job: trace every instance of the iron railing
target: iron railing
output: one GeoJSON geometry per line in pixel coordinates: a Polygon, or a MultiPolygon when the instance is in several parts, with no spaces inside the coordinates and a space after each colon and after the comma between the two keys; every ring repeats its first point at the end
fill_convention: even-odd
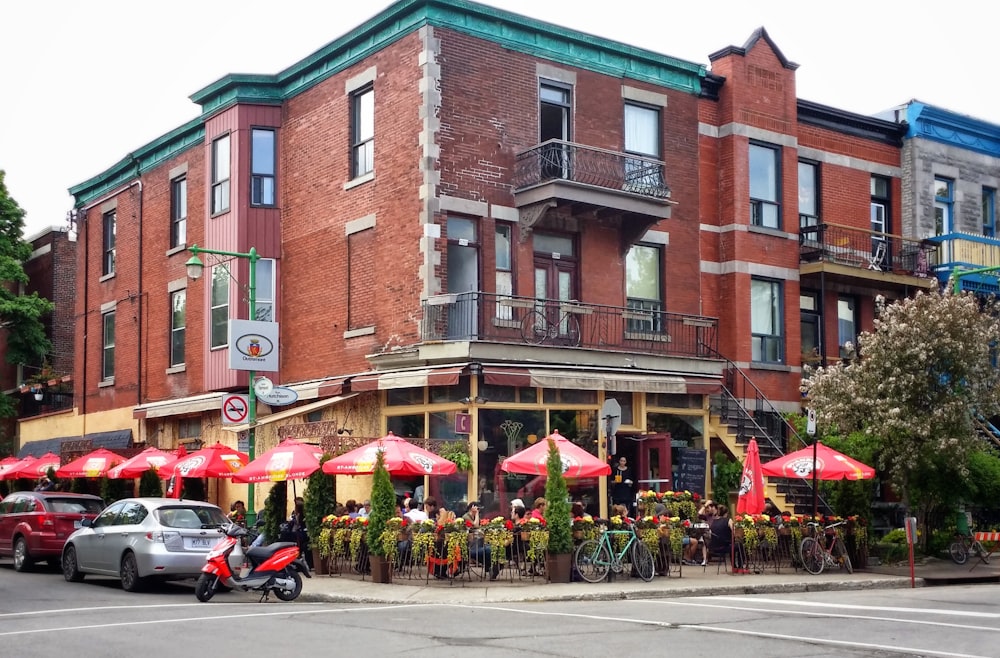
{"type": "Polygon", "coordinates": [[[890,272],[921,277],[930,276],[937,262],[938,251],[936,246],[925,241],[907,238],[896,235],[876,232],[829,223],[801,226],[799,230],[800,261],[826,261],[872,271],[890,272]]]}
{"type": "Polygon", "coordinates": [[[74,397],[72,393],[51,392],[46,390],[42,395],[42,400],[35,400],[34,394],[30,393],[22,394],[21,397],[19,418],[28,418],[50,413],[58,412],[73,409],[74,397]]]}
{"type": "MultiPolygon", "coordinates": [[[[970,233],[954,232],[948,234],[927,238],[926,242],[932,245],[936,251],[934,272],[942,283],[947,282],[953,273],[957,271],[987,268],[996,268],[1000,271],[1000,239],[970,233]]],[[[985,293],[995,293],[1000,291],[1000,272],[978,274],[962,277],[961,288],[985,293]]]]}
{"type": "Polygon", "coordinates": [[[515,191],[554,180],[562,180],[635,194],[640,196],[663,200],[670,198],[670,189],[666,182],[664,162],[650,158],[606,150],[559,140],[549,140],[518,154],[514,174],[515,191]]]}
{"type": "Polygon", "coordinates": [[[590,304],[582,302],[502,295],[484,292],[470,292],[435,296],[423,302],[422,341],[483,341],[584,348],[614,351],[697,357],[708,357],[718,343],[718,320],[714,318],[635,308],[590,304]]]}

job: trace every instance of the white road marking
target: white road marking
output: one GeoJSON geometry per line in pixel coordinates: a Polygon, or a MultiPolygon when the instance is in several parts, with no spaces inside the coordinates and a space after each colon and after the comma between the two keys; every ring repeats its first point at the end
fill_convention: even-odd
{"type": "Polygon", "coordinates": [[[780,599],[720,596],[712,599],[717,600],[722,600],[746,602],[760,602],[803,607],[811,607],[815,608],[828,607],[842,609],[873,611],[899,612],[985,618],[993,619],[1000,618],[1000,613],[977,612],[971,611],[960,611],[944,609],[878,606],[824,602],[817,602],[780,599]]]}

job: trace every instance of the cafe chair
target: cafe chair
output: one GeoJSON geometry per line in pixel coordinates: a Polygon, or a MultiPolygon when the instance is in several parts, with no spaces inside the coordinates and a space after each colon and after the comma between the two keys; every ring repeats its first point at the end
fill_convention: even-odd
{"type": "Polygon", "coordinates": [[[707,557],[703,571],[707,571],[708,566],[714,563],[717,565],[717,573],[719,573],[724,569],[728,573],[730,569],[729,566],[731,559],[731,549],[722,549],[709,545],[707,553],[707,557]]]}

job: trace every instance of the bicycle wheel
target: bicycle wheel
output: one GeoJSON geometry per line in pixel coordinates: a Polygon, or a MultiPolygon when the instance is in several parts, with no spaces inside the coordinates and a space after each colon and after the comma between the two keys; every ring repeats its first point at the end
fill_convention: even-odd
{"type": "Polygon", "coordinates": [[[800,551],[801,559],[804,567],[810,574],[817,575],[822,572],[825,564],[825,552],[823,548],[815,538],[807,537],[802,540],[800,551]]]}
{"type": "Polygon", "coordinates": [[[842,539],[838,538],[836,544],[836,548],[838,552],[838,560],[841,567],[845,569],[849,574],[853,574],[853,565],[847,552],[846,547],[842,539]]]}
{"type": "Polygon", "coordinates": [[[634,572],[645,582],[650,582],[653,578],[655,574],[655,566],[653,556],[647,545],[640,541],[636,541],[633,545],[631,552],[631,558],[634,572]]]}
{"type": "Polygon", "coordinates": [[[571,346],[579,346],[581,342],[581,335],[580,324],[575,314],[567,314],[564,321],[565,326],[560,328],[566,331],[561,332],[561,336],[566,343],[571,346]]]}
{"type": "Polygon", "coordinates": [[[604,579],[607,575],[611,557],[607,545],[594,539],[590,539],[582,542],[576,551],[574,561],[576,570],[585,581],[592,583],[597,583],[604,579]]]}
{"type": "Polygon", "coordinates": [[[949,555],[954,562],[960,565],[966,563],[968,556],[968,552],[963,541],[956,541],[951,544],[949,548],[949,555]]]}
{"type": "Polygon", "coordinates": [[[989,554],[987,550],[983,547],[982,543],[978,541],[974,541],[972,545],[974,553],[985,563],[989,564],[989,554]]]}
{"type": "Polygon", "coordinates": [[[523,341],[530,344],[542,344],[549,336],[549,325],[548,320],[544,313],[537,310],[531,310],[526,313],[522,319],[520,328],[523,341]]]}

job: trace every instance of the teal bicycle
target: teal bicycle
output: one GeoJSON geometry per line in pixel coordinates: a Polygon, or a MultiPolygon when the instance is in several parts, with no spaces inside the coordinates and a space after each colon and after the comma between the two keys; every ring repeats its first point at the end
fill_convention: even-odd
{"type": "Polygon", "coordinates": [[[633,527],[629,526],[627,530],[604,530],[598,539],[589,539],[582,542],[575,552],[575,567],[580,576],[587,582],[596,583],[607,578],[609,573],[622,573],[629,564],[632,573],[649,583],[655,575],[654,557],[648,547],[637,536],[633,527]],[[615,544],[621,548],[616,551],[615,544]]]}

